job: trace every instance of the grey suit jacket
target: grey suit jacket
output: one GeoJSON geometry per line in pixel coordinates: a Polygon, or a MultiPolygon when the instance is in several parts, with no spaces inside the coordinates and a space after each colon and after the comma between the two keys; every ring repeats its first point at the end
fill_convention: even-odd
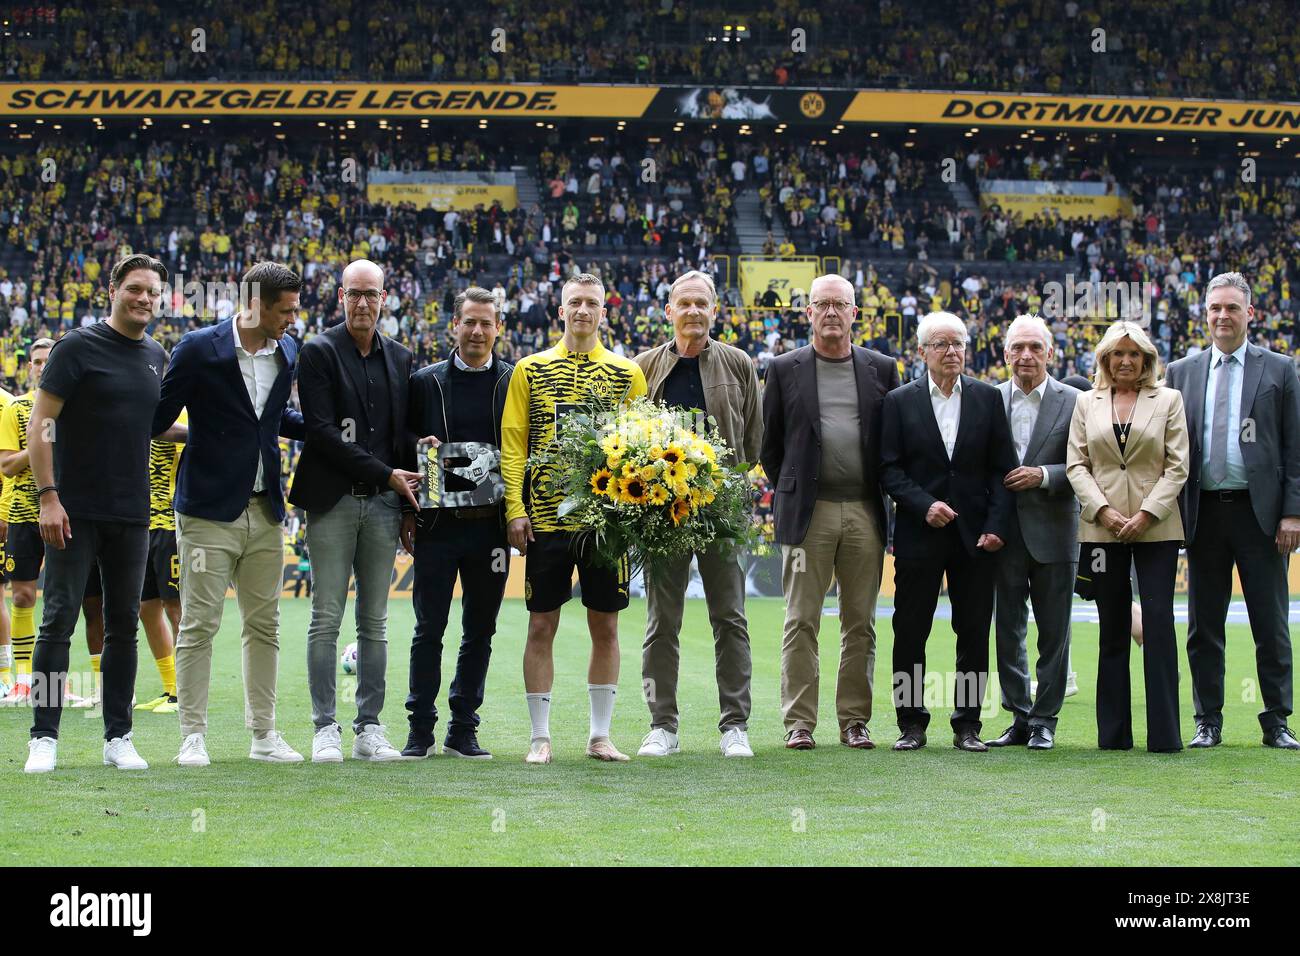
{"type": "MultiPolygon", "coordinates": [[[[1048,486],[1015,493],[1019,532],[1031,557],[1039,563],[1074,562],[1079,554],[1077,540],[1079,505],[1066,473],[1066,456],[1072,416],[1079,390],[1054,380],[1049,376],[1036,424],[1025,454],[1024,465],[1046,467],[1049,479],[1048,486]]],[[[997,386],[1009,419],[1013,382],[1007,381],[997,386]]]]}
{"type": "MultiPolygon", "coordinates": [[[[1300,515],[1300,382],[1293,359],[1252,344],[1246,350],[1241,405],[1242,432],[1239,437],[1252,507],[1262,532],[1272,538],[1283,515],[1300,515]]],[[[1167,369],[1167,384],[1183,393],[1189,433],[1188,479],[1180,499],[1187,543],[1194,541],[1201,488],[1205,395],[1212,352],[1208,347],[1203,353],[1173,362],[1167,369]]]]}

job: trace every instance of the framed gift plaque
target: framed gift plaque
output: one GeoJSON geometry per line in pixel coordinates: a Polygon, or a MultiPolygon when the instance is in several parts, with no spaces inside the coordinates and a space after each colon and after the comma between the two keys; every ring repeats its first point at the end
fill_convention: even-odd
{"type": "Polygon", "coordinates": [[[497,504],[504,499],[505,485],[500,473],[500,451],[494,444],[483,442],[461,442],[437,444],[422,441],[417,444],[417,459],[421,464],[422,478],[419,499],[421,508],[454,508],[477,507],[497,504]]]}

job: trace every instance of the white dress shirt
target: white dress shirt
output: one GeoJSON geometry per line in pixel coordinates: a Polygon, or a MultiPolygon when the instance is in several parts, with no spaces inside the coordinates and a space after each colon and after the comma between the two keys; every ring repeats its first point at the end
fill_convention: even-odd
{"type": "MultiPolygon", "coordinates": [[[[260,419],[279,371],[277,352],[279,342],[268,337],[264,346],[255,353],[250,354],[244,349],[238,330],[239,315],[231,323],[236,356],[247,393],[256,415],[260,419]]],[[[264,490],[264,468],[259,449],[257,470],[253,487],[254,493],[264,490]]]]}
{"type": "MultiPolygon", "coordinates": [[[[1019,461],[1023,466],[1029,443],[1036,425],[1048,381],[1045,377],[1040,384],[1026,395],[1013,379],[1010,391],[1010,401],[1009,422],[1019,461]]],[[[1039,466],[1042,474],[1042,488],[1048,488],[1049,482],[1048,469],[1044,466],[1039,466]]]]}
{"type": "Polygon", "coordinates": [[[950,461],[951,460],[959,428],[961,409],[962,384],[960,376],[956,379],[950,396],[945,397],[931,374],[927,373],[929,381],[929,390],[933,412],[950,461]]]}

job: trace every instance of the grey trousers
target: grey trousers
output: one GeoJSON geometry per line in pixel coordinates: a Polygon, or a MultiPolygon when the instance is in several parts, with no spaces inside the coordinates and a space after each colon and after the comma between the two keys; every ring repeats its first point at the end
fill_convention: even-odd
{"type": "Polygon", "coordinates": [[[335,724],[336,676],[338,665],[338,637],[348,595],[349,579],[356,573],[355,619],[358,650],[356,699],[357,715],[353,725],[358,734],[367,724],[379,724],[385,696],[387,654],[386,623],[388,599],[400,529],[400,506],[397,492],[390,491],[363,499],[346,494],[330,510],[308,512],[305,536],[313,571],[312,610],[308,634],[308,673],[313,722],[317,730],[335,724]]]}
{"type": "Polygon", "coordinates": [[[1016,725],[1044,725],[1054,732],[1065,694],[1070,642],[1070,623],[1076,565],[1073,561],[1041,564],[1030,556],[1019,534],[1014,534],[996,558],[996,654],[1003,709],[1013,713],[1016,725]],[[1037,695],[1031,699],[1027,646],[1028,602],[1032,602],[1038,636],[1037,695]]]}
{"type": "MultiPolygon", "coordinates": [[[[721,715],[718,728],[724,731],[733,727],[746,730],[751,705],[751,655],[744,606],[746,573],[740,556],[734,553],[725,557],[715,548],[696,554],[715,642],[715,669],[721,715]]],[[[648,615],[642,662],[643,687],[651,715],[651,729],[662,728],[674,733],[678,731],[677,691],[680,650],[679,637],[684,609],[685,594],[689,580],[690,556],[657,564],[647,571],[648,615]]]]}

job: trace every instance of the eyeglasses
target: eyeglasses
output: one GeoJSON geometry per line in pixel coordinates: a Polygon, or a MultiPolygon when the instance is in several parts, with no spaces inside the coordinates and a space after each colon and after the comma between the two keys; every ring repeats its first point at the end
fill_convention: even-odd
{"type": "Polygon", "coordinates": [[[345,290],[344,294],[345,299],[351,304],[355,304],[362,298],[372,305],[377,303],[380,299],[380,292],[374,291],[345,290]]]}
{"type": "Polygon", "coordinates": [[[816,300],[811,302],[812,307],[817,313],[822,314],[832,310],[838,313],[846,311],[853,307],[853,303],[842,300],[816,300]]]}
{"type": "Polygon", "coordinates": [[[964,352],[966,348],[966,342],[962,341],[932,341],[926,346],[934,350],[945,354],[949,351],[964,352]]]}

